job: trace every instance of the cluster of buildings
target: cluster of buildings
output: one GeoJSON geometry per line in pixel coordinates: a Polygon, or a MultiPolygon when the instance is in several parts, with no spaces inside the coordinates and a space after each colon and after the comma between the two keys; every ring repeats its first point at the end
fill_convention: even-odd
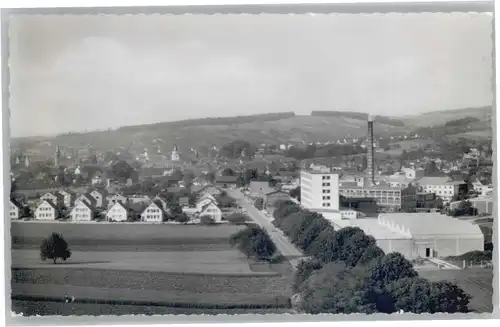
{"type": "MultiPolygon", "coordinates": [[[[39,197],[33,205],[33,213],[31,218],[44,221],[57,220],[61,218],[74,222],[80,222],[96,220],[103,220],[113,222],[135,221],[150,222],[163,222],[171,216],[170,205],[162,196],[151,197],[144,195],[125,196],[120,194],[108,194],[102,190],[95,189],[90,192],[78,194],[68,190],[62,190],[46,193],[39,197]]],[[[184,212],[189,218],[196,219],[202,217],[208,217],[217,223],[222,221],[223,212],[215,196],[221,193],[221,189],[212,185],[207,185],[196,190],[196,203],[190,207],[186,201],[179,201],[184,212]]],[[[11,199],[9,216],[13,220],[23,218],[23,205],[11,199]]]]}
{"type": "MultiPolygon", "coordinates": [[[[306,209],[320,213],[337,228],[351,226],[360,228],[377,240],[377,244],[386,252],[398,251],[410,260],[418,258],[434,258],[459,255],[471,251],[484,249],[484,235],[480,227],[472,220],[460,219],[426,209],[418,212],[407,210],[417,208],[417,203],[424,204],[440,199],[446,205],[453,207],[458,201],[452,201],[455,195],[468,191],[464,181],[450,179],[446,177],[426,177],[421,169],[405,168],[396,174],[385,176],[376,175],[374,167],[374,149],[369,146],[367,150],[367,172],[363,174],[342,175],[325,167],[301,171],[300,181],[301,191],[301,206],[306,209]],[[372,208],[372,212],[359,209],[359,206],[350,205],[357,202],[372,208]],[[342,204],[339,200],[340,195],[345,199],[342,204]]],[[[472,205],[479,207],[485,212],[491,214],[493,209],[493,200],[487,198],[489,190],[481,189],[482,197],[470,199],[472,205]]],[[[368,121],[369,141],[373,139],[373,122],[368,121]]]]}

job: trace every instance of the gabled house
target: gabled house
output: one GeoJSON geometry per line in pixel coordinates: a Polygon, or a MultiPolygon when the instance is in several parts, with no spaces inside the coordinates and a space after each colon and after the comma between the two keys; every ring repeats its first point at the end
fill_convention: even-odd
{"type": "Polygon", "coordinates": [[[89,206],[93,208],[95,208],[97,207],[97,203],[95,198],[93,197],[88,193],[83,193],[85,194],[81,194],[75,201],[75,205],[76,205],[80,202],[84,202],[89,206]]]}
{"type": "Polygon", "coordinates": [[[120,194],[115,194],[111,195],[108,195],[107,198],[107,203],[108,207],[118,202],[122,203],[120,204],[126,205],[128,201],[128,198],[120,194]]]}
{"type": "Polygon", "coordinates": [[[106,214],[106,220],[111,221],[116,221],[118,222],[127,221],[128,217],[128,211],[126,207],[122,204],[120,202],[116,202],[118,203],[113,204],[108,210],[106,214]]]}
{"type": "Polygon", "coordinates": [[[78,201],[72,209],[70,213],[70,216],[71,220],[76,222],[81,221],[89,221],[93,220],[94,215],[94,211],[92,207],[84,201],[78,201]]]}
{"type": "Polygon", "coordinates": [[[100,208],[104,208],[107,206],[106,199],[107,201],[106,195],[104,191],[94,190],[93,190],[88,194],[91,196],[95,199],[96,203],[96,207],[100,208]]]}
{"type": "Polygon", "coordinates": [[[94,185],[100,184],[104,183],[105,180],[104,175],[101,171],[96,171],[98,172],[95,172],[91,179],[91,184],[94,185]]]}
{"type": "Polygon", "coordinates": [[[21,214],[21,206],[15,201],[11,199],[10,201],[9,214],[10,219],[19,219],[21,214]]]}
{"type": "Polygon", "coordinates": [[[240,177],[236,176],[217,176],[216,178],[215,185],[224,188],[236,188],[238,179],[240,177]]]}
{"type": "Polygon", "coordinates": [[[202,197],[197,201],[196,206],[198,212],[201,212],[203,207],[208,204],[213,202],[213,203],[217,204],[217,201],[211,195],[207,195],[203,197],[202,197]]]}
{"type": "Polygon", "coordinates": [[[141,221],[148,222],[162,222],[165,216],[165,214],[163,208],[162,208],[160,203],[155,203],[153,200],[143,211],[141,214],[141,221]]]}
{"type": "Polygon", "coordinates": [[[220,222],[222,219],[222,212],[220,208],[213,202],[211,201],[203,206],[200,211],[199,213],[199,217],[209,216],[214,222],[220,222]]]}
{"type": "Polygon", "coordinates": [[[40,197],[41,202],[42,201],[47,200],[51,201],[54,205],[59,206],[63,205],[63,198],[61,194],[57,192],[48,192],[44,194],[40,197]]]}
{"type": "Polygon", "coordinates": [[[197,194],[198,196],[202,196],[206,194],[215,195],[219,195],[222,191],[217,187],[213,185],[209,184],[201,187],[194,187],[194,185],[191,189],[192,192],[197,194]]]}
{"type": "Polygon", "coordinates": [[[63,203],[66,208],[69,208],[73,206],[76,199],[76,194],[73,192],[69,190],[63,190],[59,191],[59,193],[63,198],[63,203]]]}
{"type": "Polygon", "coordinates": [[[164,211],[167,211],[168,207],[168,204],[166,200],[159,196],[157,196],[153,199],[153,203],[154,202],[160,206],[164,211]]]}
{"type": "Polygon", "coordinates": [[[142,204],[151,202],[151,198],[149,196],[143,195],[134,195],[136,196],[129,197],[128,200],[129,204],[142,204]]]}
{"type": "Polygon", "coordinates": [[[59,216],[59,211],[56,205],[50,200],[44,200],[36,207],[34,217],[39,220],[54,220],[58,218],[59,216]]]}

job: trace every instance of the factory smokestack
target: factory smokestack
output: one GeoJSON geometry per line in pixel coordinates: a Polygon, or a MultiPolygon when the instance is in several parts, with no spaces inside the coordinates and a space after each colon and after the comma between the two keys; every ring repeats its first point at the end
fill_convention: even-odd
{"type": "Polygon", "coordinates": [[[368,126],[367,147],[367,165],[369,181],[373,186],[375,183],[375,178],[374,157],[374,149],[373,142],[374,144],[373,125],[373,119],[372,115],[368,115],[368,126]]]}

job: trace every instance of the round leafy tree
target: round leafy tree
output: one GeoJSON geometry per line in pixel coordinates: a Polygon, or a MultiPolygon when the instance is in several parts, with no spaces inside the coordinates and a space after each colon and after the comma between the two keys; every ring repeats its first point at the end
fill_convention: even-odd
{"type": "Polygon", "coordinates": [[[68,247],[67,243],[61,235],[57,233],[51,233],[53,234],[43,241],[40,250],[40,255],[42,260],[44,261],[47,259],[52,259],[55,265],[57,259],[61,259],[64,261],[71,256],[71,252],[68,247]]]}

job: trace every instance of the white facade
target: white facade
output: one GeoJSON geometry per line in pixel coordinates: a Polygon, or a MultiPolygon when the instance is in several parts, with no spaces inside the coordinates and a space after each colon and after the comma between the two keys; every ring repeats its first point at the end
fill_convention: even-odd
{"type": "Polygon", "coordinates": [[[60,191],[59,192],[63,198],[63,202],[64,206],[68,208],[73,206],[74,202],[74,194],[71,193],[64,190],[60,191]]]}
{"type": "Polygon", "coordinates": [[[460,186],[466,183],[462,182],[451,181],[446,178],[438,177],[424,177],[416,181],[416,185],[419,187],[419,191],[426,193],[435,193],[438,197],[442,198],[444,202],[449,202],[452,200],[453,196],[458,194],[460,186]]]}
{"type": "Polygon", "coordinates": [[[92,190],[94,191],[90,192],[90,196],[91,196],[95,199],[96,203],[96,207],[102,208],[103,207],[106,205],[106,199],[104,195],[100,192],[96,190],[92,190]]]}
{"type": "Polygon", "coordinates": [[[109,208],[106,214],[106,219],[109,221],[126,221],[128,217],[128,213],[126,208],[120,203],[115,203],[114,205],[109,208]]]}
{"type": "Polygon", "coordinates": [[[41,201],[45,200],[49,200],[50,201],[54,204],[57,205],[61,204],[60,198],[57,193],[53,192],[48,192],[41,196],[40,199],[41,201]]]}
{"type": "Polygon", "coordinates": [[[119,202],[125,205],[127,202],[127,197],[124,196],[119,194],[115,194],[107,197],[108,206],[110,206],[118,202],[119,202]]]}
{"type": "Polygon", "coordinates": [[[159,222],[163,221],[163,210],[157,205],[153,202],[142,212],[141,216],[141,220],[147,222],[159,222]]]}
{"type": "Polygon", "coordinates": [[[301,178],[300,182],[301,190],[301,205],[307,209],[322,209],[339,210],[339,178],[338,174],[328,173],[322,173],[301,171],[301,178]]]}
{"type": "Polygon", "coordinates": [[[403,168],[402,170],[404,173],[406,178],[410,179],[411,180],[423,177],[424,175],[424,170],[420,168],[414,169],[416,168],[403,168]]]}
{"type": "Polygon", "coordinates": [[[15,204],[11,201],[10,200],[9,215],[10,219],[19,219],[20,217],[20,208],[15,204]]]}
{"type": "Polygon", "coordinates": [[[37,207],[35,210],[35,216],[34,214],[35,219],[42,220],[54,220],[58,217],[57,210],[54,204],[49,201],[51,200],[43,200],[37,207]]]}
{"type": "Polygon", "coordinates": [[[199,217],[208,216],[211,218],[216,222],[220,222],[222,219],[222,212],[218,206],[215,203],[211,202],[210,204],[206,205],[200,213],[199,217]]]}
{"type": "Polygon", "coordinates": [[[70,213],[71,220],[76,222],[81,221],[91,221],[93,218],[93,212],[89,205],[85,202],[81,201],[79,201],[73,208],[70,213]]]}

